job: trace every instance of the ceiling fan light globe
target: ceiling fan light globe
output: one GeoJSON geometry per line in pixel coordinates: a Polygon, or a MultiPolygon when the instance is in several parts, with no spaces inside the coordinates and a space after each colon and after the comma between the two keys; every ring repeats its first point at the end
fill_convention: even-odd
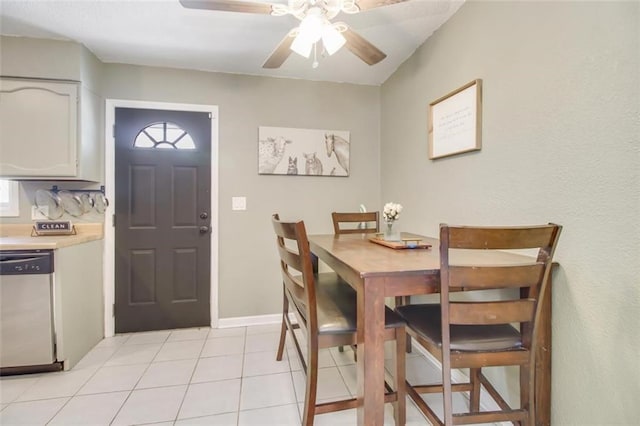
{"type": "Polygon", "coordinates": [[[298,34],[292,43],[290,49],[296,53],[306,58],[309,58],[313,45],[313,43],[307,40],[299,34],[298,34]]]}
{"type": "Polygon", "coordinates": [[[303,37],[307,41],[310,43],[314,43],[320,40],[325,24],[325,22],[322,17],[316,14],[309,14],[300,22],[300,30],[299,37],[303,37]]]}
{"type": "Polygon", "coordinates": [[[345,45],[346,40],[342,34],[333,27],[333,25],[328,24],[323,28],[322,35],[322,39],[324,47],[326,51],[329,55],[332,55],[345,45]]]}

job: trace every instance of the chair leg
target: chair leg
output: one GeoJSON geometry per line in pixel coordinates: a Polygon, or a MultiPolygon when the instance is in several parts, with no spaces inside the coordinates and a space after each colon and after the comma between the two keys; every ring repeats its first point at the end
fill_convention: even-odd
{"type": "Polygon", "coordinates": [[[406,422],[406,364],[405,353],[407,336],[405,328],[398,328],[396,331],[396,344],[395,361],[396,369],[394,377],[394,387],[398,398],[394,404],[394,414],[396,426],[404,426],[406,422]]]}
{"type": "Polygon", "coordinates": [[[522,426],[535,426],[535,409],[536,409],[534,401],[535,393],[535,381],[534,379],[535,363],[534,366],[524,365],[520,365],[521,397],[521,408],[526,409],[528,413],[528,417],[526,421],[521,422],[522,426]]]}
{"type": "MultiPolygon", "coordinates": [[[[395,299],[395,306],[397,309],[397,307],[410,304],[410,296],[396,296],[395,299]]],[[[406,353],[411,353],[412,351],[412,341],[411,336],[407,335],[406,338],[406,353]]]]}
{"type": "MultiPolygon", "coordinates": [[[[308,348],[308,361],[306,373],[306,388],[302,424],[304,426],[313,426],[314,421],[317,392],[318,370],[318,362],[319,354],[317,344],[318,343],[309,341],[307,344],[308,348]]],[[[311,341],[312,337],[307,336],[311,341]]]]}
{"type": "Polygon", "coordinates": [[[283,355],[284,349],[287,330],[286,314],[288,316],[289,304],[288,298],[283,292],[283,314],[281,330],[280,338],[278,348],[276,360],[281,362],[283,355]]]}
{"type": "Polygon", "coordinates": [[[470,380],[472,387],[470,394],[470,412],[480,412],[480,395],[481,387],[480,378],[481,368],[470,368],[470,380]]]}
{"type": "MultiPolygon", "coordinates": [[[[356,352],[357,345],[352,345],[353,352],[354,356],[354,361],[357,362],[357,350],[356,352]]],[[[344,346],[339,346],[338,348],[339,352],[343,353],[344,351],[344,346]]]]}
{"type": "Polygon", "coordinates": [[[451,380],[451,376],[450,361],[445,358],[447,354],[444,354],[443,357],[442,369],[443,381],[443,404],[444,408],[443,423],[446,425],[453,425],[453,393],[451,380]]]}

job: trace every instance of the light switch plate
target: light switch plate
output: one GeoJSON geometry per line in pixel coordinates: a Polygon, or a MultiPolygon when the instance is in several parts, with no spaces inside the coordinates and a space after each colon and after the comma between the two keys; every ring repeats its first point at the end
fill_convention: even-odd
{"type": "Polygon", "coordinates": [[[246,210],[246,197],[232,197],[232,210],[242,211],[246,210]]]}

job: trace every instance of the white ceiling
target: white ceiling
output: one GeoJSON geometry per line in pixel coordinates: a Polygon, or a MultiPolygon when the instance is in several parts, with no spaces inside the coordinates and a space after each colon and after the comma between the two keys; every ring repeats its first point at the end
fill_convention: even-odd
{"type": "Polygon", "coordinates": [[[318,68],[312,69],[312,59],[306,59],[293,53],[278,70],[268,70],[261,68],[265,60],[290,29],[300,22],[290,15],[280,17],[242,13],[184,9],[177,0],[0,0],[0,34],[9,35],[72,40],[83,44],[103,62],[136,64],[244,74],[375,85],[381,84],[440,26],[456,12],[465,0],[412,0],[351,15],[341,14],[332,21],[345,21],[350,27],[387,54],[387,58],[374,66],[367,65],[345,48],[330,57],[322,58],[318,68]]]}

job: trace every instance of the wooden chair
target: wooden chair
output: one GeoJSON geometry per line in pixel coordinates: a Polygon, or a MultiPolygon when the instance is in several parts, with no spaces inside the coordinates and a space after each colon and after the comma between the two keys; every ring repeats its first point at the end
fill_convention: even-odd
{"type": "Polygon", "coordinates": [[[373,233],[379,233],[379,212],[353,212],[343,213],[333,212],[332,217],[335,234],[373,233]]]}
{"type": "MultiPolygon", "coordinates": [[[[304,222],[282,222],[276,213],[272,218],[273,227],[277,237],[277,244],[283,280],[284,295],[283,302],[283,319],[277,355],[278,362],[282,359],[287,329],[290,333],[306,376],[306,389],[302,424],[308,426],[313,424],[315,415],[358,407],[356,398],[318,404],[316,400],[317,390],[319,349],[344,345],[352,345],[356,343],[357,321],[356,292],[333,272],[325,273],[314,273],[312,260],[304,222]],[[306,347],[307,363],[303,355],[303,350],[294,330],[300,328],[306,333],[306,347]],[[289,315],[290,307],[297,317],[297,323],[291,323],[289,315]]],[[[394,377],[393,389],[386,383],[387,391],[384,402],[393,402],[396,425],[405,425],[405,363],[404,350],[406,335],[404,322],[391,310],[387,308],[385,340],[396,340],[396,369],[394,377]]]]}
{"type": "MultiPolygon", "coordinates": [[[[551,224],[542,226],[495,228],[440,226],[441,304],[404,305],[396,310],[407,322],[409,334],[442,363],[443,384],[429,385],[410,385],[407,381],[407,392],[433,425],[450,425],[510,421],[518,424],[534,426],[535,416],[534,393],[535,378],[536,332],[542,307],[538,302],[543,299],[551,271],[553,254],[561,231],[561,226],[551,224]],[[482,373],[482,367],[519,366],[521,384],[520,409],[512,409],[482,373]],[[517,249],[537,249],[537,258],[528,264],[508,265],[493,261],[491,265],[483,264],[474,253],[489,250],[512,250],[517,249]],[[420,397],[419,393],[444,393],[444,422],[438,418],[433,409],[420,397]],[[453,413],[452,392],[470,392],[470,410],[465,413],[453,413]],[[482,386],[495,401],[502,411],[480,411],[480,392],[482,386]],[[470,378],[468,383],[451,383],[451,369],[469,368],[470,378]],[[477,290],[464,301],[459,297],[452,301],[451,290],[477,290]],[[491,289],[512,289],[511,292],[487,292],[491,289]],[[475,252],[463,251],[457,249],[471,249],[475,252]],[[519,329],[511,324],[521,323],[519,329]]],[[[509,256],[503,252],[496,255],[509,256]]]]}

